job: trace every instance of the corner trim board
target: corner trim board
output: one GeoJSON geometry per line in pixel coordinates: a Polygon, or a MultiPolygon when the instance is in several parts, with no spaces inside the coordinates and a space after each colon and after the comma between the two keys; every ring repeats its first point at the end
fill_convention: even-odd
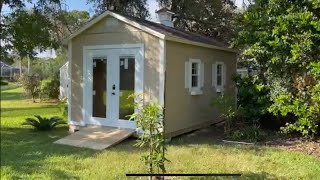
{"type": "Polygon", "coordinates": [[[164,103],[165,79],[166,60],[166,44],[165,40],[159,39],[160,46],[160,50],[159,54],[160,58],[159,67],[159,104],[164,107],[164,103]]]}
{"type": "Polygon", "coordinates": [[[72,100],[71,102],[72,96],[71,90],[72,86],[72,70],[71,72],[72,66],[72,41],[69,41],[68,44],[68,63],[69,61],[68,70],[69,77],[68,82],[68,95],[67,99],[68,105],[68,124],[74,123],[73,122],[71,119],[71,114],[72,100]]]}

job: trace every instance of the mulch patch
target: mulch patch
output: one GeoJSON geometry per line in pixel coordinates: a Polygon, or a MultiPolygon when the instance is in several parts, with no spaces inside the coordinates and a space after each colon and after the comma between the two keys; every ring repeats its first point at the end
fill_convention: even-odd
{"type": "MultiPolygon", "coordinates": [[[[259,146],[266,146],[289,150],[290,151],[297,151],[320,158],[320,135],[313,140],[308,140],[298,135],[288,135],[280,134],[275,131],[266,131],[267,135],[267,139],[261,142],[255,143],[254,144],[259,146]]],[[[223,132],[223,128],[220,126],[211,126],[211,127],[198,130],[191,133],[185,134],[189,138],[187,138],[186,142],[191,141],[189,142],[205,143],[209,142],[213,143],[224,144],[223,140],[230,140],[224,136],[223,132]]],[[[245,142],[249,143],[246,140],[245,142]]]]}
{"type": "MultiPolygon", "coordinates": [[[[298,135],[287,135],[281,134],[275,131],[266,130],[267,138],[260,142],[252,142],[256,145],[261,146],[266,146],[284,149],[291,151],[296,151],[311,155],[315,157],[320,158],[320,136],[317,137],[312,141],[304,138],[298,135]]],[[[189,133],[182,135],[189,137],[185,139],[186,143],[190,142],[205,143],[222,144],[226,144],[225,140],[232,140],[225,136],[223,132],[223,128],[220,126],[212,126],[207,128],[202,129],[189,133]]],[[[240,140],[230,144],[239,144],[239,142],[244,142],[249,144],[251,141],[240,140]]]]}
{"type": "Polygon", "coordinates": [[[282,137],[276,136],[269,139],[264,142],[265,145],[278,148],[285,149],[293,151],[297,151],[320,158],[320,137],[317,137],[313,140],[312,141],[298,136],[292,136],[282,137]]]}

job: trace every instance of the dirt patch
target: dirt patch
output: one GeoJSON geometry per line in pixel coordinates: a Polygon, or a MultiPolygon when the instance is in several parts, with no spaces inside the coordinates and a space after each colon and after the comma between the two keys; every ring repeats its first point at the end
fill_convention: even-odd
{"type": "MultiPolygon", "coordinates": [[[[280,134],[274,131],[265,131],[267,137],[264,141],[258,142],[254,142],[255,145],[262,146],[268,146],[293,151],[297,151],[320,158],[320,136],[316,137],[313,141],[307,140],[303,138],[298,135],[286,135],[280,134]]],[[[182,135],[182,136],[188,138],[184,138],[184,143],[192,144],[193,143],[226,144],[223,140],[232,140],[225,136],[223,132],[223,128],[218,126],[212,126],[207,128],[206,128],[182,135]]],[[[241,142],[250,143],[249,141],[245,141],[238,140],[232,144],[240,144],[236,142],[241,142]]],[[[179,135],[178,137],[173,139],[179,139],[179,135]]]]}
{"type": "Polygon", "coordinates": [[[302,139],[304,138],[298,137],[276,137],[278,138],[273,138],[266,141],[265,140],[265,145],[293,151],[297,151],[320,158],[320,137],[318,137],[314,140],[313,141],[302,139]]]}

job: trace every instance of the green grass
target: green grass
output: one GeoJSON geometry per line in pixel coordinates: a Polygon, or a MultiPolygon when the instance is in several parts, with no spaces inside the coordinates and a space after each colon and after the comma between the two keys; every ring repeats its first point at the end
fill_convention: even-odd
{"type": "MultiPolygon", "coordinates": [[[[101,151],[97,151],[61,145],[53,144],[54,141],[68,135],[67,126],[60,126],[53,131],[45,132],[36,132],[29,127],[21,125],[25,118],[37,114],[48,117],[62,114],[56,105],[50,104],[45,104],[33,103],[29,100],[24,99],[21,95],[22,88],[9,88],[1,92],[1,179],[125,179],[125,173],[137,173],[146,172],[146,168],[140,160],[140,156],[146,152],[145,149],[140,149],[133,147],[134,139],[129,139],[112,148],[101,151]]],[[[216,143],[215,138],[211,136],[195,135],[190,134],[181,137],[173,139],[168,148],[168,158],[171,162],[167,164],[168,173],[242,173],[244,179],[320,179],[320,160],[310,156],[301,153],[293,152],[258,146],[243,146],[239,145],[233,146],[220,144],[216,143]]]]}

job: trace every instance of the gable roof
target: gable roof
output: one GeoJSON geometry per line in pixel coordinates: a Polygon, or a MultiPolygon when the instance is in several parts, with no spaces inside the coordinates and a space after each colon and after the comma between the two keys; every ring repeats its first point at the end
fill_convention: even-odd
{"type": "Polygon", "coordinates": [[[211,38],[205,36],[190,32],[181,30],[171,27],[166,26],[161,24],[142,19],[124,15],[121,15],[108,10],[96,17],[88,21],[88,23],[69,36],[64,40],[64,44],[66,44],[75,37],[79,35],[86,30],[104,18],[110,16],[139,29],[145,32],[155,36],[161,39],[177,42],[194,45],[209,48],[221,50],[238,53],[238,51],[234,49],[228,48],[228,45],[211,38]]]}

